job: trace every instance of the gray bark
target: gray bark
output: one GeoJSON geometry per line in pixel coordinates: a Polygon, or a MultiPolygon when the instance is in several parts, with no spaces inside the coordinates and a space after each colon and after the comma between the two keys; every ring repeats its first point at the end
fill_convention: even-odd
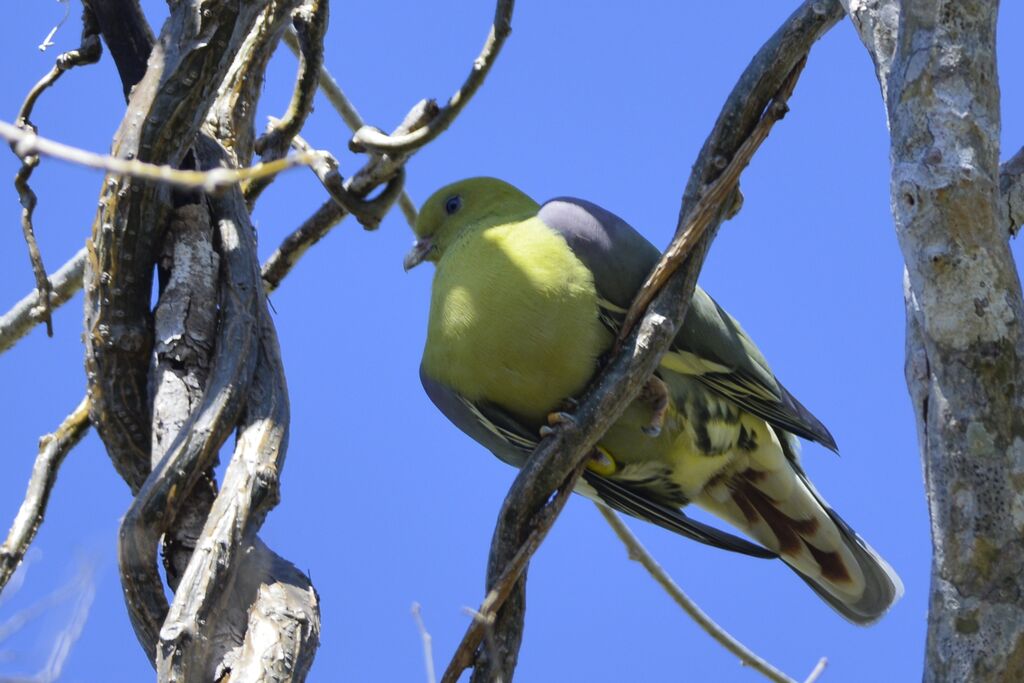
{"type": "Polygon", "coordinates": [[[877,67],[891,129],[891,203],[897,234],[906,265],[907,380],[917,419],[934,546],[924,681],[1024,681],[1024,422],[1020,418],[1024,388],[1024,331],[1021,327],[1024,306],[1017,270],[1007,243],[1019,197],[1019,175],[1012,160],[999,175],[999,89],[995,55],[995,32],[998,4],[995,0],[927,1],[850,0],[850,14],[877,67]]]}

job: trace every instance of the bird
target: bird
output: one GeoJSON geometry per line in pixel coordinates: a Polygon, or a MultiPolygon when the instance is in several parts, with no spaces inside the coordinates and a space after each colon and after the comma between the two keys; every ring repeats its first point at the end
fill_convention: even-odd
{"type": "MultiPolygon", "coordinates": [[[[541,205],[514,186],[496,178],[474,177],[443,186],[423,203],[414,225],[415,241],[403,264],[406,271],[426,261],[435,264],[427,329],[419,376],[428,398],[455,426],[511,466],[521,467],[551,426],[571,419],[576,400],[606,360],[632,300],[661,253],[625,220],[587,200],[560,196],[541,205]]],[[[775,377],[764,357],[739,323],[698,286],[679,330],[649,381],[588,457],[575,491],[611,508],[708,545],[756,557],[781,559],[832,608],[852,623],[864,625],[877,621],[903,593],[899,575],[823,500],[806,475],[799,458],[799,437],[838,451],[833,435],[775,377]],[[740,530],[744,538],[688,516],[683,509],[691,503],[740,530]]]]}

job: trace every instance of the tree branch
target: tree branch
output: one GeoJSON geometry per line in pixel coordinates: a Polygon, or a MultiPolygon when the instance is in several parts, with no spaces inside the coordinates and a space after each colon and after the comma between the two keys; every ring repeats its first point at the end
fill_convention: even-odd
{"type": "MultiPolygon", "coordinates": [[[[630,559],[639,562],[675,602],[703,630],[727,650],[738,658],[743,665],[750,667],[776,683],[796,683],[796,682],[750,650],[715,622],[684,592],[646,549],[616,513],[606,506],[595,503],[600,513],[626,547],[630,559]]],[[[820,675],[819,667],[823,670],[827,660],[822,657],[805,683],[810,683],[820,675]]]]}
{"type": "Polygon", "coordinates": [[[382,154],[407,155],[422,147],[448,128],[483,83],[511,30],[511,19],[515,0],[498,0],[491,29],[479,56],[474,61],[469,76],[460,88],[424,127],[399,136],[387,136],[377,129],[365,125],[357,131],[349,144],[352,151],[362,152],[367,150],[382,154]]]}
{"type": "MultiPolygon", "coordinates": [[[[44,309],[40,304],[39,290],[35,289],[19,301],[6,313],[0,317],[0,354],[7,351],[19,340],[30,332],[34,326],[44,319],[44,309]]],[[[86,258],[86,250],[84,246],[49,278],[49,309],[54,310],[68,301],[82,286],[82,279],[86,258]]]]}
{"type": "Polygon", "coordinates": [[[61,424],[54,433],[43,436],[40,440],[39,450],[25,496],[4,543],[0,548],[0,593],[4,588],[23,558],[42,523],[49,497],[56,482],[57,473],[66,455],[83,438],[89,427],[87,399],[83,399],[75,409],[61,424]]]}
{"type": "MultiPolygon", "coordinates": [[[[49,282],[36,239],[32,218],[37,201],[37,197],[29,185],[29,179],[39,163],[39,155],[19,153],[20,143],[12,145],[12,151],[22,159],[22,164],[14,179],[14,183],[22,208],[21,220],[23,236],[27,246],[36,284],[40,318],[45,321],[48,337],[53,335],[51,315],[49,282]]],[[[75,67],[94,63],[99,60],[102,50],[95,18],[89,8],[84,8],[82,19],[83,26],[80,45],[77,49],[60,54],[54,66],[30,91],[24,101],[16,118],[16,129],[34,135],[36,130],[30,119],[35,104],[41,94],[53,85],[63,73],[75,67]]]]}

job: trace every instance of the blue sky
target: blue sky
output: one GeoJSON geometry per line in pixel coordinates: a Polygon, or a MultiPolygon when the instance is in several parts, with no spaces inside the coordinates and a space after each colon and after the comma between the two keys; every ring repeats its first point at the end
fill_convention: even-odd
{"type": "MultiPolygon", "coordinates": [[[[715,551],[638,522],[630,524],[668,571],[721,625],[793,677],[802,679],[822,655],[830,659],[824,681],[912,680],[921,674],[929,578],[929,530],[914,423],[903,377],[902,264],[888,210],[888,144],[884,115],[869,59],[845,21],[817,44],[784,118],[742,177],[744,210],[720,231],[700,281],[746,327],[789,389],[827,424],[841,446],[841,458],[811,444],[804,448],[805,467],[824,496],[901,573],[907,594],[877,626],[858,629],[839,618],[784,566],[715,551]]],[[[420,643],[409,605],[420,602],[440,669],[468,623],[463,607],[479,604],[493,520],[514,472],[453,428],[428,402],[417,379],[432,274],[428,266],[404,275],[400,264],[412,234],[397,211],[373,234],[348,220],[312,251],[272,297],[291,392],[292,429],[281,503],[262,528],[265,541],[312,576],[323,604],[323,638],[311,681],[425,681],[420,643]]],[[[541,201],[560,194],[588,198],[623,216],[661,247],[669,241],[691,164],[737,76],[796,3],[670,3],[649,1],[626,5],[593,2],[519,3],[510,38],[487,83],[450,130],[409,162],[407,190],[418,205],[439,185],[470,175],[502,176],[541,201]]],[[[575,498],[530,566],[527,624],[517,680],[674,680],[759,681],[688,620],[626,553],[589,501],[575,498]]],[[[117,526],[130,498],[92,433],[65,463],[21,589],[0,602],[0,625],[73,579],[81,562],[94,567],[96,596],[84,630],[66,663],[63,681],[146,681],[152,671],[136,642],[121,599],[115,557],[117,526]]],[[[488,2],[368,0],[334,4],[325,61],[368,122],[389,130],[422,97],[446,98],[461,83],[485,36],[494,7],[488,2]]],[[[56,314],[53,340],[39,329],[0,359],[0,401],[5,449],[0,489],[0,523],[5,529],[21,500],[40,436],[54,428],[83,395],[80,295],[56,314]]],[[[100,64],[70,74],[38,103],[34,120],[43,135],[96,151],[106,151],[124,108],[114,64],[106,54],[100,64]]],[[[89,229],[102,176],[96,172],[45,160],[32,179],[40,201],[35,221],[43,254],[51,271],[82,246],[89,229]]],[[[57,2],[32,2],[0,26],[0,119],[12,120],[25,93],[57,55],[78,43],[77,6],[46,55],[35,48],[64,12],[57,2]]],[[[312,173],[296,169],[265,192],[255,214],[263,258],[326,197],[312,173]]],[[[72,609],[65,600],[0,642],[0,677],[39,671],[72,609]]],[[[19,233],[17,193],[0,182],[0,305],[4,310],[28,291],[33,280],[19,233]]],[[[1004,159],[1024,144],[1024,101],[1019,86],[1024,45],[1002,40],[1004,159]]],[[[349,134],[324,99],[303,133],[313,146],[335,151],[347,176],[363,163],[345,147],[349,134]]],[[[296,65],[285,50],[271,64],[260,110],[267,115],[284,111],[296,65]]],[[[1004,2],[1000,27],[1024,26],[1024,6],[1004,2]]],[[[12,155],[0,154],[0,178],[12,178],[17,166],[12,155]]],[[[158,2],[142,3],[157,27],[167,10],[158,2]]]]}

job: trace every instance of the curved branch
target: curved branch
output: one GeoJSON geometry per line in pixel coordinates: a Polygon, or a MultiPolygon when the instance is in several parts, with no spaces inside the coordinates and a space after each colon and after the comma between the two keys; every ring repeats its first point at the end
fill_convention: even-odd
{"type": "MultiPolygon", "coordinates": [[[[306,0],[292,14],[292,24],[300,46],[299,59],[299,69],[291,100],[283,117],[272,122],[270,130],[255,142],[255,150],[264,162],[283,158],[293,138],[299,133],[312,110],[317,78],[323,64],[323,40],[328,21],[328,0],[306,0]]],[[[247,183],[243,190],[250,209],[270,182],[269,177],[247,183]]]]}
{"type": "MultiPolygon", "coordinates": [[[[354,132],[364,125],[364,121],[325,66],[321,65],[318,75],[318,85],[320,90],[339,114],[348,127],[354,132]]],[[[417,213],[416,208],[408,194],[403,190],[398,199],[399,206],[410,225],[415,225],[417,213]]],[[[294,33],[289,31],[284,36],[285,43],[297,57],[301,54],[298,39],[294,33]]]]}
{"type": "MultiPolygon", "coordinates": [[[[35,154],[23,154],[19,152],[20,143],[12,145],[12,149],[23,162],[15,177],[14,183],[22,208],[21,220],[22,228],[36,282],[40,318],[45,322],[48,336],[53,334],[51,315],[49,282],[35,235],[32,217],[38,199],[29,185],[29,179],[39,163],[39,157],[35,154]]],[[[77,49],[60,54],[51,70],[32,88],[24,101],[16,118],[16,129],[34,135],[36,130],[30,119],[36,102],[40,96],[58,80],[63,73],[78,66],[92,64],[98,61],[102,52],[96,20],[92,12],[87,7],[83,10],[82,21],[83,25],[80,45],[77,49]]]]}
{"type": "Polygon", "coordinates": [[[511,29],[511,19],[515,0],[498,0],[492,25],[484,45],[479,55],[474,61],[469,75],[464,83],[425,127],[405,134],[389,136],[374,128],[365,126],[357,130],[350,144],[351,150],[359,152],[370,151],[382,154],[408,154],[425,145],[449,127],[482,84],[494,63],[511,29]]]}

